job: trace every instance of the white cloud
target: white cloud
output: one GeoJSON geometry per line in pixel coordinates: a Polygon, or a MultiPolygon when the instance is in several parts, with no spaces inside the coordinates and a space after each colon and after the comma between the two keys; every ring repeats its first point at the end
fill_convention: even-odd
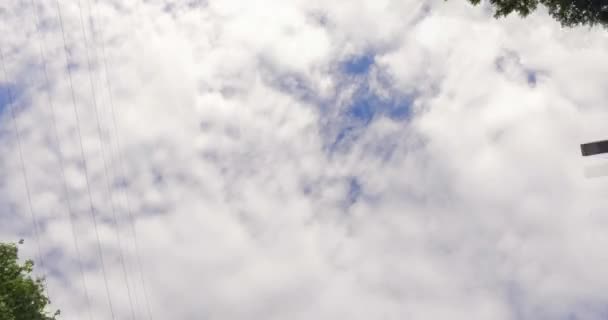
{"type": "MultiPolygon", "coordinates": [[[[474,7],[458,1],[397,1],[315,2],[256,1],[104,2],[94,4],[96,38],[89,34],[94,66],[93,78],[99,105],[106,158],[101,154],[76,1],[61,1],[89,177],[113,304],[119,319],[131,317],[115,230],[121,235],[137,319],[146,316],[124,190],[128,190],[154,318],[197,319],[374,319],[529,319],[602,318],[606,303],[605,261],[606,179],[586,179],[577,144],[608,136],[603,102],[608,99],[605,55],[608,39],[602,30],[563,30],[542,10],[523,20],[515,16],[495,21],[486,7],[474,7]],[[366,125],[352,119],[349,110],[366,84],[365,93],[383,98],[413,96],[412,114],[404,120],[377,111],[366,125]],[[375,55],[368,75],[345,75],[341,63],[362,54],[375,55]],[[118,132],[112,126],[100,41],[105,45],[118,132]],[[329,148],[346,126],[353,129],[340,147],[329,148]],[[118,228],[112,226],[111,202],[117,206],[118,228]],[[109,166],[109,177],[104,176],[104,160],[109,166]],[[113,195],[105,190],[108,177],[113,195]]],[[[63,155],[68,186],[94,319],[109,317],[66,70],[62,39],[53,0],[39,3],[60,145],[55,142],[30,6],[23,4],[0,4],[2,40],[11,86],[19,93],[16,103],[35,212],[43,223],[41,246],[51,270],[49,284],[54,304],[63,310],[63,319],[82,319],[87,313],[59,168],[59,152],[63,155]]],[[[27,239],[23,256],[35,258],[35,245],[10,118],[4,109],[0,115],[0,177],[0,240],[27,239]]]]}

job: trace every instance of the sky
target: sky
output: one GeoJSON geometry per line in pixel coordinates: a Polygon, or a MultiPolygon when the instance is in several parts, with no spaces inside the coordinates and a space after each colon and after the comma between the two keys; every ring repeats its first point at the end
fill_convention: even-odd
{"type": "Polygon", "coordinates": [[[20,248],[22,259],[35,259],[37,276],[46,275],[52,310],[61,308],[61,319],[329,319],[606,319],[608,315],[608,176],[591,167],[608,164],[607,158],[582,159],[579,144],[608,138],[608,32],[599,28],[561,28],[542,7],[525,19],[515,16],[496,20],[487,1],[476,7],[463,0],[334,0],[220,0],[38,0],[0,2],[0,46],[6,71],[0,77],[0,241],[26,240],[20,248]]]}

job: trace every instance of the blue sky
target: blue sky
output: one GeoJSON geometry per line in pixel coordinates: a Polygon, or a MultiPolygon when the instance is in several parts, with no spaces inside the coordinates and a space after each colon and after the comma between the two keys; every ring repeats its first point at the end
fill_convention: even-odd
{"type": "MultiPolygon", "coordinates": [[[[374,69],[374,54],[369,52],[364,54],[349,57],[339,64],[341,66],[339,74],[335,75],[339,86],[346,90],[352,89],[353,93],[346,103],[339,117],[328,125],[335,126],[334,130],[329,131],[335,133],[326,138],[330,140],[328,151],[333,152],[342,147],[347,147],[360,136],[373,121],[383,117],[396,121],[407,121],[411,114],[414,97],[394,91],[387,96],[380,95],[372,86],[372,82],[383,81],[390,89],[390,83],[381,77],[387,72],[379,68],[374,69]]],[[[332,97],[329,101],[321,102],[322,108],[333,109],[338,102],[338,96],[342,93],[338,91],[336,96],[332,97]]]]}
{"type": "Polygon", "coordinates": [[[3,114],[6,109],[9,105],[10,101],[8,96],[7,85],[5,84],[0,83],[0,114],[3,114]]]}
{"type": "Polygon", "coordinates": [[[373,120],[375,116],[379,115],[388,117],[395,120],[401,120],[406,118],[411,111],[412,97],[400,97],[398,93],[387,97],[382,97],[373,92],[369,85],[370,70],[374,65],[374,54],[368,52],[367,54],[355,56],[346,60],[343,64],[344,72],[347,77],[344,81],[348,83],[349,77],[360,78],[364,79],[358,87],[352,99],[353,100],[347,111],[346,115],[352,117],[365,123],[368,123],[373,120]]]}
{"type": "Polygon", "coordinates": [[[366,53],[368,54],[363,54],[352,57],[344,62],[343,65],[344,72],[351,75],[363,75],[369,73],[370,69],[374,64],[375,55],[372,53],[366,53]]]}

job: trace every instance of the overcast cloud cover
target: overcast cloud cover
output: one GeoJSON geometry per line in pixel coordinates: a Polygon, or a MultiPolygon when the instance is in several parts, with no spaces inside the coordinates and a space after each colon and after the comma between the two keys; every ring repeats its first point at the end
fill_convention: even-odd
{"type": "Polygon", "coordinates": [[[604,319],[608,316],[608,178],[586,178],[578,144],[608,137],[608,33],[599,29],[563,29],[541,9],[523,21],[516,16],[496,21],[489,6],[472,7],[462,0],[236,1],[80,0],[88,45],[84,44],[78,0],[59,0],[80,122],[75,119],[60,25],[54,0],[18,1],[0,2],[1,47],[9,79],[0,78],[0,241],[25,240],[22,257],[39,259],[10,110],[16,114],[34,210],[40,225],[40,240],[53,306],[62,310],[62,319],[89,319],[74,237],[79,247],[93,319],[111,319],[88,194],[78,132],[80,128],[107,277],[116,319],[148,319],[138,261],[132,220],[153,319],[604,319]],[[41,39],[49,77],[47,87],[40,55],[41,39]],[[49,96],[54,106],[58,137],[54,132],[49,96]],[[70,201],[75,219],[72,230],[66,200],[70,201]],[[6,89],[10,87],[16,102],[9,107],[6,89]],[[64,188],[60,163],[65,171],[68,199],[64,188]],[[92,92],[99,110],[99,132],[92,92]]]}

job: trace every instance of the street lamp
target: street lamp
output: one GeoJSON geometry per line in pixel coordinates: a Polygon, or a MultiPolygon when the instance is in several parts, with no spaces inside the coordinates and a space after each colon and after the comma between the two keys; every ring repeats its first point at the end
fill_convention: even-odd
{"type": "Polygon", "coordinates": [[[583,156],[590,156],[604,153],[608,153],[608,140],[603,140],[605,141],[599,141],[583,144],[581,146],[581,151],[583,156]]]}
{"type": "MultiPolygon", "coordinates": [[[[603,141],[599,141],[583,144],[581,144],[581,152],[584,157],[591,156],[608,153],[608,139],[603,141]]],[[[603,177],[608,176],[608,163],[598,163],[591,165],[586,165],[584,169],[584,173],[585,177],[590,178],[603,177]]]]}

